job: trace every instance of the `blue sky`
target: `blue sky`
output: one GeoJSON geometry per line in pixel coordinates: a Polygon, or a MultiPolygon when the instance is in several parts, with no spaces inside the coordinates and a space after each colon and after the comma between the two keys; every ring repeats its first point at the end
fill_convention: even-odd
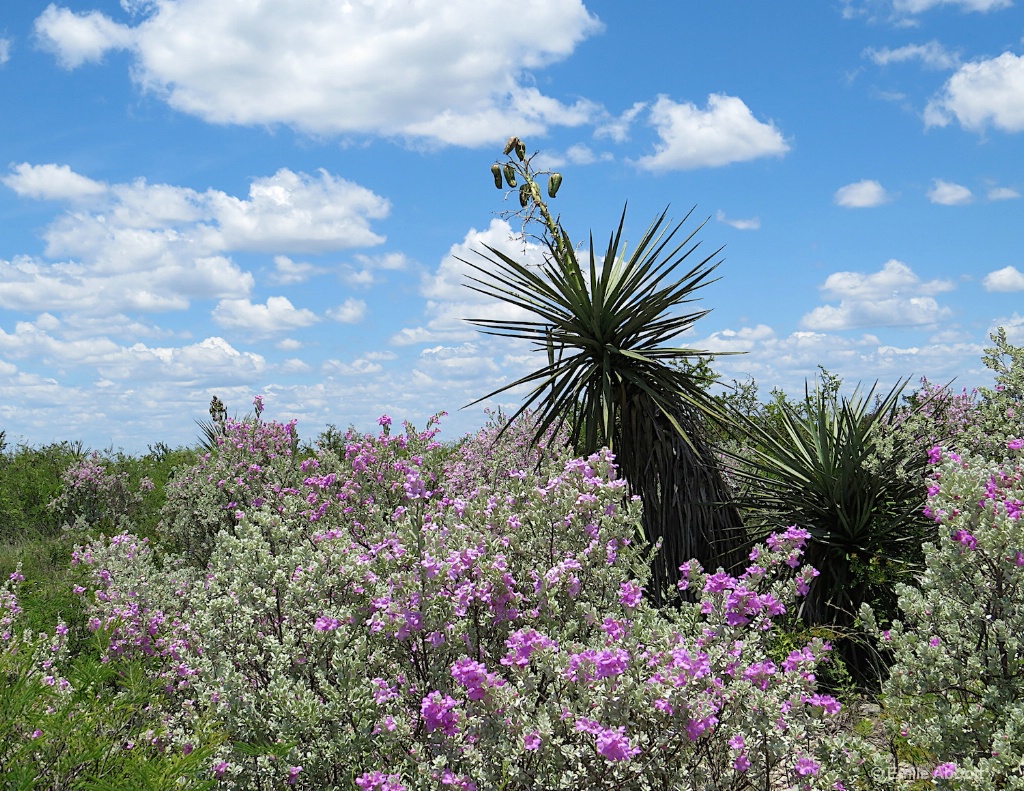
{"type": "Polygon", "coordinates": [[[136,453],[154,442],[190,443],[214,393],[239,415],[264,393],[268,417],[299,420],[300,435],[311,438],[328,423],[369,429],[382,412],[421,425],[432,412],[448,410],[443,432],[452,438],[483,423],[482,407],[460,408],[538,363],[530,349],[481,335],[464,321],[502,309],[463,287],[467,259],[485,243],[534,257],[499,214],[508,207],[488,171],[510,134],[522,136],[540,164],[564,173],[556,208],[573,238],[606,240],[628,200],[626,238],[637,239],[660,210],[708,221],[698,236],[709,252],[724,245],[718,281],[703,290],[702,306],[712,310],[680,342],[700,350],[745,352],[716,362],[724,376],[798,392],[820,364],[852,383],[927,377],[969,387],[990,382],[980,357],[995,326],[1024,344],[1024,10],[1014,0],[867,0],[686,2],[422,0],[79,0],[61,5],[22,0],[0,10],[0,422],[10,441],[39,444],[68,438],[136,453]]]}

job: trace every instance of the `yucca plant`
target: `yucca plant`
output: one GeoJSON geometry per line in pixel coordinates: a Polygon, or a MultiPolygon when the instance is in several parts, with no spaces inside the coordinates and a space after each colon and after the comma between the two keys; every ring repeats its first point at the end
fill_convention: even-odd
{"type": "MultiPolygon", "coordinates": [[[[596,253],[592,236],[584,264],[560,222],[551,217],[521,142],[513,138],[505,152],[515,151],[517,159],[492,168],[497,186],[503,174],[510,189],[519,185],[519,198],[528,219],[539,213],[544,229],[545,261],[540,267],[527,265],[494,248],[480,253],[486,264],[465,261],[475,272],[467,286],[531,313],[537,320],[472,319],[485,333],[531,341],[546,357],[546,364],[474,402],[526,385],[533,387],[513,419],[534,408],[538,438],[549,429],[567,427],[578,452],[589,455],[605,445],[612,449],[632,491],[643,499],[646,539],[664,543],[656,558],[652,583],[658,596],[677,580],[679,565],[693,557],[710,566],[736,561],[733,551],[742,541],[741,525],[705,433],[705,417],[719,412],[716,402],[684,366],[672,365],[683,359],[707,356],[708,352],[667,345],[709,311],[686,309],[700,288],[710,283],[720,249],[701,257],[695,237],[703,223],[687,234],[679,233],[690,217],[669,228],[663,211],[628,255],[622,240],[625,211],[603,254],[596,253]]],[[[550,173],[548,195],[552,198],[562,178],[550,173]]]]}
{"type": "Polygon", "coordinates": [[[753,538],[760,538],[781,526],[795,525],[811,532],[806,561],[820,571],[802,605],[801,618],[811,626],[852,627],[862,602],[885,603],[894,596],[895,583],[908,580],[921,558],[921,547],[931,524],[922,513],[926,492],[924,474],[927,463],[927,446],[913,434],[888,430],[899,419],[906,420],[906,408],[899,400],[908,380],[904,379],[883,396],[874,397],[877,384],[864,394],[859,387],[848,397],[824,387],[807,388],[803,405],[780,400],[774,421],[761,421],[737,414],[733,419],[746,435],[743,452],[729,452],[742,493],[737,499],[753,538]],[[888,436],[883,464],[878,461],[879,442],[884,433],[888,436]]]}
{"type": "Polygon", "coordinates": [[[194,420],[201,430],[201,435],[199,439],[199,447],[208,452],[214,452],[218,446],[220,438],[224,436],[227,417],[227,409],[220,399],[215,394],[211,400],[209,410],[211,421],[194,420]]]}

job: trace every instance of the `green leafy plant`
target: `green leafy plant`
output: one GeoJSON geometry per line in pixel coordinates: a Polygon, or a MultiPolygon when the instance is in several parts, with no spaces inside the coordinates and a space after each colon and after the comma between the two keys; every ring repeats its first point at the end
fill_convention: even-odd
{"type": "Polygon", "coordinates": [[[108,661],[109,633],[103,629],[84,637],[85,625],[58,620],[47,633],[24,629],[26,619],[18,598],[25,581],[19,567],[0,587],[0,762],[4,788],[32,791],[109,791],[126,788],[168,791],[172,789],[209,789],[217,785],[209,766],[225,735],[211,719],[182,715],[180,702],[171,700],[164,683],[149,673],[151,663],[144,658],[118,662],[108,661]],[[183,730],[181,720],[188,720],[188,734],[183,730]]]}
{"type": "Polygon", "coordinates": [[[763,422],[739,414],[735,417],[749,440],[742,457],[732,451],[736,477],[744,487],[739,503],[755,536],[778,524],[795,524],[811,532],[807,561],[820,571],[803,605],[803,619],[813,625],[852,626],[862,602],[893,599],[895,582],[905,580],[914,567],[930,522],[921,513],[925,498],[924,471],[928,460],[923,447],[911,434],[901,435],[899,447],[889,447],[893,460],[889,469],[877,469],[870,464],[879,434],[898,414],[905,380],[875,400],[875,388],[843,397],[835,387],[808,388],[802,409],[785,400],[777,400],[776,420],[763,422]]]}
{"type": "Polygon", "coordinates": [[[731,553],[741,541],[739,513],[727,503],[729,495],[707,436],[705,417],[719,411],[703,380],[679,361],[707,356],[707,352],[667,345],[709,311],[689,308],[699,289],[710,283],[719,250],[701,256],[695,238],[703,223],[688,233],[680,232],[693,212],[671,228],[662,212],[628,254],[623,239],[625,211],[603,254],[596,252],[592,238],[583,264],[562,224],[552,216],[541,194],[538,178],[520,140],[513,138],[505,150],[517,155],[493,170],[497,186],[502,175],[509,188],[517,187],[526,222],[538,218],[544,229],[545,262],[537,269],[490,246],[481,255],[487,263],[466,262],[474,271],[468,287],[531,313],[535,320],[472,319],[484,333],[530,341],[546,354],[547,364],[473,402],[526,385],[532,388],[513,420],[528,409],[536,409],[537,436],[566,425],[578,452],[588,454],[606,446],[612,450],[632,490],[644,502],[644,528],[648,541],[662,543],[662,552],[655,557],[652,585],[659,593],[676,582],[679,565],[693,557],[710,566],[737,559],[731,553]]]}

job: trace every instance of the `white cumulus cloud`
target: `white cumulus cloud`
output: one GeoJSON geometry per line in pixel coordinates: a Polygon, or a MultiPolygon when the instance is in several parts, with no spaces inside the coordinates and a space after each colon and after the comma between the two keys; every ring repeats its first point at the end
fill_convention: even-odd
{"type": "Polygon", "coordinates": [[[348,298],[340,306],[328,310],[327,315],[332,319],[340,323],[352,324],[361,322],[365,316],[367,305],[363,300],[348,298]]]}
{"type": "Polygon", "coordinates": [[[221,300],[213,312],[213,318],[216,323],[225,328],[248,331],[258,335],[267,335],[309,326],[317,322],[319,318],[310,310],[296,308],[287,297],[273,296],[268,298],[265,304],[254,304],[247,299],[235,299],[221,300]]]}
{"type": "Polygon", "coordinates": [[[0,37],[0,66],[1,66],[8,62],[10,58],[11,44],[11,40],[4,37],[0,37]]]}
{"type": "Polygon", "coordinates": [[[965,186],[935,178],[933,186],[926,194],[932,203],[949,206],[970,204],[974,198],[970,189],[965,186]]]}
{"type": "Polygon", "coordinates": [[[955,286],[950,281],[942,280],[923,281],[904,262],[889,260],[879,272],[868,274],[847,271],[832,273],[821,287],[826,298],[840,301],[836,305],[830,304],[818,306],[804,316],[801,323],[807,329],[818,331],[834,331],[862,327],[932,325],[951,315],[950,309],[939,304],[933,295],[952,290],[955,286]]]}
{"type": "Polygon", "coordinates": [[[985,289],[991,292],[1007,292],[1024,291],[1024,273],[1022,273],[1015,267],[1011,265],[987,274],[982,282],[985,289]]]}
{"type": "Polygon", "coordinates": [[[45,164],[41,165],[32,165],[28,163],[21,163],[12,167],[12,172],[0,180],[19,195],[36,199],[71,200],[96,197],[104,194],[107,190],[107,185],[74,172],[68,165],[45,164]]]}
{"type": "Polygon", "coordinates": [[[720,94],[710,94],[704,110],[691,103],[678,103],[663,95],[659,97],[650,110],[649,121],[656,129],[660,138],[654,154],[640,158],[636,163],[641,168],[653,171],[686,170],[704,167],[716,167],[772,156],[783,156],[791,147],[773,123],[758,121],[741,98],[720,94]]]}
{"type": "Polygon", "coordinates": [[[427,326],[407,327],[394,334],[390,341],[396,345],[408,345],[427,342],[469,340],[477,336],[477,330],[465,320],[478,318],[499,319],[521,319],[533,317],[525,311],[500,300],[493,299],[466,287],[472,276],[486,281],[486,276],[475,270],[471,264],[489,270],[485,256],[491,255],[486,248],[494,248],[517,260],[532,266],[543,264],[543,250],[540,245],[517,238],[512,228],[505,220],[493,219],[485,230],[470,229],[462,241],[453,245],[442,259],[435,272],[424,277],[421,286],[421,293],[426,299],[427,326]]]}
{"type": "Polygon", "coordinates": [[[408,0],[377,2],[326,2],[311,0],[255,4],[246,0],[155,0],[130,4],[138,19],[135,25],[120,24],[99,11],[76,13],[50,5],[36,22],[38,38],[69,69],[100,58],[111,48],[128,48],[134,57],[131,74],[141,87],[166,100],[172,107],[215,123],[261,125],[281,123],[318,134],[364,133],[424,137],[444,143],[475,145],[504,139],[511,127],[521,135],[542,133],[549,125],[575,125],[596,115],[599,109],[584,99],[565,104],[536,90],[529,73],[568,58],[579,43],[603,27],[580,0],[552,0],[509,6],[476,0],[452,0],[440,5],[408,0]]]}
{"type": "Polygon", "coordinates": [[[294,261],[287,256],[280,255],[274,257],[274,272],[271,276],[271,280],[277,285],[287,285],[305,282],[318,271],[312,264],[294,261]]]}
{"type": "Polygon", "coordinates": [[[1005,52],[997,57],[964,64],[946,83],[942,91],[928,105],[925,111],[925,121],[927,126],[946,126],[955,118],[965,129],[980,132],[991,126],[1006,132],[1024,132],[1024,57],[1005,52]]]}
{"type": "Polygon", "coordinates": [[[0,307],[32,312],[50,311],[101,314],[179,310],[188,308],[192,299],[236,300],[221,309],[220,317],[233,326],[245,324],[238,311],[263,309],[269,318],[288,326],[284,315],[303,316],[302,312],[289,313],[281,303],[244,307],[256,281],[251,273],[241,269],[229,256],[234,250],[279,253],[271,281],[296,282],[315,273],[308,265],[296,264],[282,254],[297,251],[319,252],[375,245],[385,240],[371,229],[371,222],[388,214],[389,202],[366,189],[321,170],[316,177],[283,169],[270,177],[255,179],[245,199],[212,189],[204,192],[168,184],[148,184],[142,179],[129,183],[107,185],[74,172],[67,165],[32,165],[25,163],[13,167],[3,182],[24,197],[67,201],[71,206],[44,229],[45,256],[18,256],[0,263],[0,307]]]}
{"type": "Polygon", "coordinates": [[[256,179],[250,186],[248,199],[240,199],[218,191],[209,191],[207,197],[223,238],[221,245],[228,250],[281,250],[315,252],[376,245],[385,240],[370,230],[369,220],[385,218],[390,210],[389,202],[367,189],[321,170],[317,178],[283,168],[269,178],[256,179]]]}
{"type": "Polygon", "coordinates": [[[834,202],[840,206],[850,208],[867,208],[880,206],[890,201],[891,197],[880,183],[874,180],[863,180],[840,187],[834,195],[834,202]]]}
{"type": "Polygon", "coordinates": [[[135,33],[131,28],[117,23],[99,11],[93,11],[79,14],[50,4],[35,22],[35,33],[41,47],[55,54],[63,67],[70,69],[76,68],[87,62],[99,62],[107,51],[130,48],[135,42],[135,33]]]}

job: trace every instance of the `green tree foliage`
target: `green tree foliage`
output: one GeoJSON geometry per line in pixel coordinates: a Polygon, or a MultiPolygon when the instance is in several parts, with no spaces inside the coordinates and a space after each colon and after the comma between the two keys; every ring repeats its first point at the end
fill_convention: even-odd
{"type": "Polygon", "coordinates": [[[68,466],[86,456],[82,444],[64,441],[36,448],[22,445],[12,450],[0,449],[0,541],[15,542],[36,538],[58,535],[63,525],[62,517],[50,510],[49,505],[59,494],[63,486],[63,475],[68,466]]]}

